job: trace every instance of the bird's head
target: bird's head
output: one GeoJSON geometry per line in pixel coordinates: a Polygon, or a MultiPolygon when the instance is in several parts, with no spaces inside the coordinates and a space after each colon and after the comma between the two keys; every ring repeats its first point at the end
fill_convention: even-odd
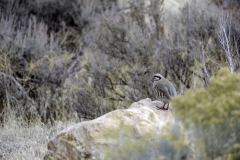
{"type": "Polygon", "coordinates": [[[157,81],[163,78],[165,78],[160,74],[154,74],[154,77],[153,75],[152,81],[157,81]]]}

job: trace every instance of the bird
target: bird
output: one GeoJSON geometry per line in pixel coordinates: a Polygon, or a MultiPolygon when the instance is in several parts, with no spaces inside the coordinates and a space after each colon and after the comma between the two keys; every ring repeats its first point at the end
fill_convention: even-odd
{"type": "Polygon", "coordinates": [[[157,99],[157,95],[161,97],[164,104],[161,108],[157,106],[155,106],[159,109],[168,110],[171,97],[176,96],[177,94],[176,90],[172,83],[168,80],[164,78],[161,74],[157,73],[156,75],[155,73],[152,79],[152,91],[155,98],[157,99]],[[165,108],[165,106],[167,103],[167,108],[165,108]]]}

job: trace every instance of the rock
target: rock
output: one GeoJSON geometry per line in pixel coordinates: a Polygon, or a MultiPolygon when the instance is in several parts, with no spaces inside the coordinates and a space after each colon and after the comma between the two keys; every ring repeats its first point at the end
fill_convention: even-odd
{"type": "Polygon", "coordinates": [[[148,133],[161,134],[165,132],[170,128],[171,128],[174,121],[174,117],[171,110],[166,111],[164,110],[157,110],[155,105],[162,105],[162,103],[158,101],[151,101],[149,98],[133,103],[128,109],[116,110],[108,113],[96,119],[88,121],[81,122],[77,124],[71,126],[62,131],[55,137],[50,140],[48,144],[48,148],[49,152],[44,158],[45,160],[66,159],[72,160],[87,159],[106,159],[106,156],[112,146],[120,147],[118,139],[106,135],[113,133],[121,133],[124,127],[130,128],[128,136],[131,137],[127,137],[134,141],[139,141],[141,136],[148,133]]]}

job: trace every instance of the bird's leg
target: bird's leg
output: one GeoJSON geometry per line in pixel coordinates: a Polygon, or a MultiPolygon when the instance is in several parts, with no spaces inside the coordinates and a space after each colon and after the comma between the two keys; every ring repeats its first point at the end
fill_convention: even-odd
{"type": "Polygon", "coordinates": [[[168,102],[167,104],[167,108],[165,108],[166,103],[165,102],[162,108],[164,110],[168,110],[169,104],[168,102]]]}
{"type": "Polygon", "coordinates": [[[169,106],[169,104],[168,102],[166,110],[168,110],[169,106]]]}
{"type": "Polygon", "coordinates": [[[166,104],[164,102],[164,104],[161,108],[157,106],[156,106],[158,110],[163,109],[161,110],[168,110],[168,105],[170,104],[167,105],[167,109],[165,107],[166,104]]]}

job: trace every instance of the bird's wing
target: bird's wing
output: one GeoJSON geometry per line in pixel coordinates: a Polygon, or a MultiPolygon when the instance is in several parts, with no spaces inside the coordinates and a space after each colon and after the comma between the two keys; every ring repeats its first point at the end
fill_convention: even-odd
{"type": "Polygon", "coordinates": [[[176,90],[172,83],[171,84],[168,88],[168,89],[170,96],[176,96],[177,94],[176,90]]]}
{"type": "Polygon", "coordinates": [[[169,99],[171,98],[168,87],[167,86],[163,88],[162,91],[165,97],[169,99]]]}

